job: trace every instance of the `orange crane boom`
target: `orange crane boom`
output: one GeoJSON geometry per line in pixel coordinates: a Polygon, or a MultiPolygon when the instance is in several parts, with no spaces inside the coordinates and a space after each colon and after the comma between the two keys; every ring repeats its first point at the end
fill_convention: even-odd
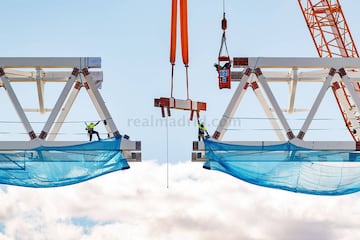
{"type": "MultiPolygon", "coordinates": [[[[331,57],[358,58],[359,56],[357,49],[344,15],[339,0],[298,0],[298,1],[317,50],[319,57],[331,57]]],[[[350,97],[349,91],[356,92],[359,96],[360,90],[360,83],[356,82],[352,83],[353,89],[348,89],[342,81],[334,81],[331,86],[339,108],[344,120],[345,124],[356,143],[360,141],[360,132],[358,128],[359,118],[358,116],[360,111],[359,107],[355,103],[356,101],[350,97]]],[[[339,71],[339,75],[346,78],[346,71],[339,71]]]]}
{"type": "Polygon", "coordinates": [[[339,0],[297,0],[300,6],[318,53],[319,57],[360,57],[352,37],[341,7],[339,0]]]}

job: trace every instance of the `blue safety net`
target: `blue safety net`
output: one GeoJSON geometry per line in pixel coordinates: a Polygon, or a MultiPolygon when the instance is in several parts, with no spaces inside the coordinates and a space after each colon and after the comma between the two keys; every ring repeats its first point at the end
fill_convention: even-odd
{"type": "Polygon", "coordinates": [[[122,152],[120,149],[121,137],[114,137],[103,140],[91,142],[83,144],[68,146],[58,146],[54,147],[42,146],[34,149],[21,151],[0,151],[0,183],[5,184],[36,188],[55,187],[79,183],[111,172],[130,168],[127,162],[122,156],[122,152]]]}
{"type": "Polygon", "coordinates": [[[360,191],[360,152],[352,151],[313,150],[304,148],[288,143],[266,146],[251,146],[231,144],[226,144],[210,140],[205,140],[206,160],[203,168],[221,171],[244,181],[261,186],[308,194],[321,195],[341,195],[348,194],[360,191]]]}

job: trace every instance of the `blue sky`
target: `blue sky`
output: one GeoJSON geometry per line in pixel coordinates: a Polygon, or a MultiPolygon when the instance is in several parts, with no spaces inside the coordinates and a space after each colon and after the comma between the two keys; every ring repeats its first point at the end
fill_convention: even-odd
{"type": "MultiPolygon", "coordinates": [[[[169,32],[170,28],[170,0],[141,1],[137,0],[74,1],[66,0],[43,1],[3,0],[2,5],[2,57],[73,57],[88,56],[101,57],[104,81],[101,93],[120,132],[130,135],[131,139],[142,141],[143,163],[131,164],[131,170],[114,173],[77,185],[53,189],[29,189],[9,186],[0,189],[0,240],[17,239],[96,239],[244,239],[304,239],[350,239],[358,233],[358,194],[334,198],[310,196],[263,188],[251,185],[217,172],[203,170],[200,163],[190,163],[192,142],[197,136],[196,126],[188,120],[189,112],[173,111],[169,129],[169,188],[166,187],[166,126],[146,123],[161,120],[160,109],[153,107],[153,98],[170,96],[169,32]]],[[[226,5],[228,23],[227,42],[231,56],[274,57],[317,57],[311,38],[296,0],[252,1],[227,0],[226,5]]],[[[221,33],[222,1],[188,0],[189,11],[190,99],[208,102],[208,111],[201,116],[206,122],[210,133],[214,131],[232,95],[234,88],[220,91],[217,86],[216,73],[213,65],[216,60],[220,44],[221,33]]],[[[355,41],[360,42],[359,13],[360,2],[356,1],[342,1],[342,6],[355,41]]],[[[98,119],[84,95],[77,108],[87,112],[73,111],[69,118],[80,123],[72,129],[75,134],[83,131],[83,121],[98,119]]],[[[185,99],[185,72],[180,53],[179,40],[175,79],[175,97],[185,99]]],[[[322,109],[323,114],[338,117],[331,109],[332,103],[322,109]]],[[[245,109],[256,105],[250,96],[244,105],[245,109]]],[[[266,138],[268,133],[256,131],[253,137],[266,138]]],[[[28,114],[31,121],[42,121],[47,119],[28,114]]],[[[68,135],[69,140],[87,135],[68,135]]],[[[59,89],[51,89],[49,94],[56,93],[59,89]]],[[[244,120],[240,123],[245,126],[250,123],[244,120]]],[[[28,91],[19,86],[18,91],[28,91]]]]}

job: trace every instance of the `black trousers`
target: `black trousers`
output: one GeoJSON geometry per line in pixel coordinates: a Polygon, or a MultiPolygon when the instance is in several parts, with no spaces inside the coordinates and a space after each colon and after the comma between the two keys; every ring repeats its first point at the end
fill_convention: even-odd
{"type": "Polygon", "coordinates": [[[198,141],[199,141],[203,140],[204,142],[204,136],[205,132],[201,129],[199,127],[198,132],[198,141]]]}
{"type": "Polygon", "coordinates": [[[94,130],[88,130],[89,137],[89,141],[92,141],[92,135],[95,134],[97,135],[98,140],[100,140],[100,137],[98,132],[94,130]]]}

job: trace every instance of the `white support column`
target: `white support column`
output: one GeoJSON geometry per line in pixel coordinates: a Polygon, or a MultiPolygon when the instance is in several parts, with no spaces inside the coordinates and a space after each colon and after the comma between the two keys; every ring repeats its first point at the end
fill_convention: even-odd
{"type": "Polygon", "coordinates": [[[292,75],[289,84],[289,100],[288,113],[290,114],[294,112],[295,97],[297,84],[298,80],[298,69],[293,67],[290,73],[292,75]]]}
{"type": "Polygon", "coordinates": [[[228,106],[225,111],[219,124],[213,136],[214,139],[221,140],[226,131],[226,130],[229,125],[232,118],[235,113],[244,94],[248,86],[248,82],[249,76],[250,76],[252,71],[251,68],[247,68],[236,90],[228,106]]]}
{"type": "Polygon", "coordinates": [[[44,101],[44,81],[43,83],[41,74],[42,72],[40,68],[37,68],[36,71],[36,79],[35,77],[38,92],[39,110],[40,113],[44,114],[46,111],[45,112],[44,101]]]}
{"type": "Polygon", "coordinates": [[[83,68],[85,69],[82,69],[82,74],[83,74],[85,78],[84,83],[86,89],[95,107],[100,117],[104,120],[106,120],[106,124],[105,126],[108,132],[109,136],[113,136],[120,135],[120,134],[106,106],[104,101],[99,92],[94,82],[90,72],[89,72],[87,68],[83,68]]]}
{"type": "Polygon", "coordinates": [[[47,137],[48,133],[50,130],[64,103],[70,91],[70,90],[74,83],[75,79],[76,79],[79,72],[79,68],[74,68],[60,95],[48,119],[39,137],[40,139],[44,139],[47,137]]]}
{"type": "Polygon", "coordinates": [[[265,113],[269,121],[275,132],[275,133],[280,141],[285,141],[285,138],[281,131],[280,126],[279,126],[277,121],[276,118],[271,110],[269,105],[268,105],[266,100],[263,95],[256,80],[255,80],[251,82],[251,84],[252,88],[265,113]]]}
{"type": "Polygon", "coordinates": [[[337,71],[333,68],[331,68],[327,77],[326,78],[325,82],[323,84],[322,88],[321,88],[319,93],[316,98],[314,103],[306,119],[297,136],[297,138],[302,140],[312,121],[315,115],[326,92],[330,86],[331,83],[336,72],[337,71]]]}
{"type": "Polygon", "coordinates": [[[19,100],[18,100],[14,91],[4,72],[3,68],[0,68],[0,77],[8,95],[16,111],[26,130],[31,140],[36,138],[36,135],[29,121],[28,120],[22,107],[20,104],[19,100]]]}
{"type": "Polygon", "coordinates": [[[64,107],[56,121],[54,126],[51,131],[48,138],[46,138],[50,141],[54,141],[56,138],[62,126],[62,125],[66,118],[76,98],[77,97],[82,85],[79,80],[78,78],[75,83],[74,87],[67,101],[64,106],[64,107]]]}
{"type": "Polygon", "coordinates": [[[295,137],[288,123],[287,122],[285,117],[270,88],[267,82],[265,77],[263,75],[260,68],[256,68],[255,71],[255,73],[259,80],[271,104],[275,111],[275,112],[279,119],[286,133],[289,140],[293,139],[295,137]]]}

